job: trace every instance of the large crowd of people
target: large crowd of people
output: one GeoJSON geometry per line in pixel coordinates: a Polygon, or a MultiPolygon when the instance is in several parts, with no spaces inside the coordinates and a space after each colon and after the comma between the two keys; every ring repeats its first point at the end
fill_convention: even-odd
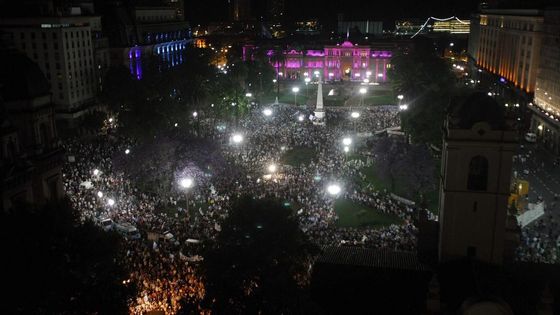
{"type": "MultiPolygon", "coordinates": [[[[389,193],[367,182],[365,170],[375,162],[375,154],[368,145],[372,135],[364,135],[400,125],[398,111],[390,107],[361,108],[359,118],[346,108],[328,109],[325,125],[314,125],[311,112],[300,107],[275,105],[265,115],[262,108],[253,110],[247,117],[229,124],[211,119],[199,120],[202,138],[190,136],[188,128],[172,128],[151,144],[143,144],[111,133],[87,141],[74,139],[65,143],[69,160],[64,169],[64,187],[71,201],[85,219],[109,218],[117,224],[130,223],[142,233],[141,240],[128,239],[122,261],[131,276],[122,283],[135,282],[140,295],[129,304],[131,313],[138,314],[157,309],[172,313],[179,309],[181,300],[200,301],[204,295],[204,285],[198,269],[205,248],[218,235],[232,200],[247,193],[257,198],[273,197],[291,206],[297,216],[301,228],[317,246],[355,246],[412,251],[416,249],[416,206],[393,198],[389,193]],[[394,217],[402,223],[382,226],[343,227],[339,225],[335,202],[342,199],[394,217]],[[299,164],[286,160],[286,153],[301,148],[313,153],[308,162],[299,164]],[[334,196],[325,189],[334,182],[341,186],[341,191],[334,196]],[[195,185],[186,189],[178,184],[184,177],[191,177],[195,185]],[[351,144],[341,142],[346,136],[352,139],[351,144]],[[234,133],[243,136],[233,140],[234,133]]],[[[548,251],[548,245],[555,247],[556,241],[536,248],[536,252],[525,255],[541,255],[543,261],[556,261],[555,251],[548,251]]],[[[530,246],[531,238],[523,239],[530,246]]]]}

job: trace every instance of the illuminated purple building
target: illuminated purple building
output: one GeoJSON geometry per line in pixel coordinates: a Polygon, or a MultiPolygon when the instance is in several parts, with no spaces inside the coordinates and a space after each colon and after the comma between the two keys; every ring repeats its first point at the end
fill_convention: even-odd
{"type": "MultiPolygon", "coordinates": [[[[345,80],[362,81],[366,79],[372,82],[376,82],[381,83],[386,81],[386,70],[393,53],[389,50],[376,50],[369,46],[353,44],[348,41],[346,41],[341,44],[326,46],[321,50],[295,50],[283,51],[284,60],[280,62],[273,62],[274,50],[270,50],[266,53],[271,59],[271,63],[278,73],[279,76],[286,79],[298,79],[304,77],[311,77],[321,75],[327,80],[345,80]]],[[[243,59],[245,60],[251,56],[255,48],[253,45],[247,45],[243,47],[243,59]]]]}

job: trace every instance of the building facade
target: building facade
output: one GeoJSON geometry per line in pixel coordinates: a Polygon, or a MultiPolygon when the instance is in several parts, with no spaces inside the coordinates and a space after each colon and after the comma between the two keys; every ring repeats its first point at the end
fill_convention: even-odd
{"type": "Polygon", "coordinates": [[[542,11],[536,10],[484,10],[479,17],[479,39],[474,58],[478,66],[511,82],[518,88],[528,93],[534,93],[537,74],[540,58],[543,24],[543,18],[542,11]]]}
{"type": "Polygon", "coordinates": [[[95,69],[96,65],[92,35],[92,17],[45,17],[4,19],[0,20],[0,26],[9,36],[16,48],[23,52],[32,60],[38,64],[48,80],[58,119],[71,119],[81,116],[93,102],[98,89],[98,75],[95,69]]]}
{"type": "Polygon", "coordinates": [[[477,93],[472,95],[448,117],[444,131],[440,196],[440,226],[439,249],[440,262],[466,257],[494,264],[501,264],[508,249],[509,231],[515,229],[508,220],[508,200],[510,190],[513,156],[516,152],[518,144],[517,132],[504,117],[503,106],[498,105],[492,98],[482,93],[477,93]]]}
{"type": "Polygon", "coordinates": [[[0,171],[2,175],[2,182],[0,211],[7,211],[20,202],[42,204],[50,200],[57,200],[63,197],[62,178],[63,150],[58,140],[55,119],[55,114],[48,82],[37,64],[21,53],[11,49],[1,49],[0,54],[0,105],[1,114],[0,151],[0,171]]]}
{"type": "Polygon", "coordinates": [[[143,67],[142,60],[146,58],[161,58],[161,64],[167,67],[172,67],[183,62],[182,57],[182,52],[191,40],[191,33],[189,23],[185,21],[181,11],[171,7],[135,7],[132,11],[132,20],[122,27],[125,31],[124,38],[121,38],[120,47],[116,47],[111,49],[112,54],[111,58],[117,64],[121,63],[130,68],[130,73],[140,80],[143,76],[143,67]]]}
{"type": "Polygon", "coordinates": [[[534,97],[534,106],[529,106],[533,111],[533,115],[531,127],[534,132],[540,137],[543,144],[555,153],[560,155],[560,47],[560,9],[551,10],[544,11],[544,24],[542,44],[540,51],[540,58],[541,60],[536,82],[536,87],[534,97]]]}
{"type": "MultiPolygon", "coordinates": [[[[282,58],[274,58],[275,50],[268,50],[267,53],[280,78],[297,80],[306,77],[320,76],[329,81],[342,80],[362,81],[367,80],[372,83],[384,83],[387,79],[386,72],[392,56],[392,51],[385,47],[378,49],[369,46],[354,44],[348,41],[346,41],[341,44],[333,45],[327,45],[322,49],[316,49],[294,50],[282,51],[282,58]]],[[[243,47],[243,59],[251,58],[255,46],[247,45],[243,47]]]]}

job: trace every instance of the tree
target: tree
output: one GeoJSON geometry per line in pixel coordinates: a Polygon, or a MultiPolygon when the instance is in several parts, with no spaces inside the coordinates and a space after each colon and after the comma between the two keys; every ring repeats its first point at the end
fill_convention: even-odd
{"type": "Polygon", "coordinates": [[[295,310],[304,308],[303,287],[300,280],[305,279],[310,265],[310,257],[316,250],[299,227],[291,209],[284,207],[280,202],[271,199],[257,200],[247,197],[243,197],[235,202],[214,245],[205,256],[204,266],[206,283],[206,299],[215,313],[244,314],[272,314],[291,313],[295,310]]]}
{"type": "Polygon", "coordinates": [[[452,99],[456,93],[456,79],[449,64],[443,59],[435,54],[431,41],[424,39],[417,39],[415,43],[415,50],[409,54],[397,53],[391,60],[391,69],[387,72],[393,84],[395,94],[405,94],[408,110],[401,112],[402,126],[405,132],[411,136],[413,142],[422,143],[434,143],[439,145],[441,141],[443,121],[445,117],[446,110],[449,106],[452,99]]]}
{"type": "Polygon", "coordinates": [[[12,211],[0,213],[0,241],[4,252],[2,274],[3,284],[8,288],[3,294],[3,312],[11,314],[124,314],[128,313],[127,300],[134,292],[133,288],[125,286],[121,282],[129,277],[119,263],[120,239],[116,234],[105,232],[90,221],[80,222],[78,213],[70,205],[68,201],[56,203],[50,203],[40,208],[27,205],[18,207],[12,211]]]}
{"type": "Polygon", "coordinates": [[[434,190],[437,181],[436,174],[436,165],[433,157],[428,149],[425,145],[408,145],[406,152],[403,157],[401,172],[402,181],[406,187],[406,190],[410,192],[410,196],[414,199],[419,198],[421,202],[424,202],[425,194],[434,190]]]}
{"type": "Polygon", "coordinates": [[[396,182],[401,172],[402,162],[403,164],[402,155],[403,153],[402,146],[395,141],[388,137],[385,137],[378,140],[374,146],[374,152],[376,156],[375,164],[377,173],[380,175],[385,182],[389,182],[391,192],[395,192],[396,188],[396,182]]]}

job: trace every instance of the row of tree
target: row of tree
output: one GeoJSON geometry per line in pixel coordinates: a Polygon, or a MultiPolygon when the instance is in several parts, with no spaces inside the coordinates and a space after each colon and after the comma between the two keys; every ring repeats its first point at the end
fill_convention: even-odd
{"type": "Polygon", "coordinates": [[[273,88],[274,69],[270,65],[267,58],[257,58],[247,61],[242,61],[232,52],[228,58],[229,63],[225,71],[212,64],[214,51],[195,47],[184,50],[182,58],[185,62],[172,68],[162,69],[163,62],[155,56],[143,61],[143,78],[137,81],[124,66],[113,67],[107,73],[101,97],[102,102],[108,105],[111,111],[119,114],[119,121],[124,131],[138,137],[152,136],[156,133],[177,123],[192,122],[192,113],[196,111],[206,116],[199,119],[214,117],[235,118],[242,116],[249,110],[252,101],[260,99],[273,88]],[[249,98],[245,95],[249,92],[256,98],[249,98]]]}
{"type": "Polygon", "coordinates": [[[414,49],[409,52],[397,52],[391,60],[391,67],[387,73],[391,80],[395,94],[401,94],[405,96],[404,103],[408,104],[408,110],[401,112],[402,127],[415,143],[428,143],[441,146],[443,121],[449,108],[470,92],[462,86],[457,85],[457,78],[453,72],[449,63],[438,55],[431,40],[424,38],[420,38],[414,41],[414,49]]]}

